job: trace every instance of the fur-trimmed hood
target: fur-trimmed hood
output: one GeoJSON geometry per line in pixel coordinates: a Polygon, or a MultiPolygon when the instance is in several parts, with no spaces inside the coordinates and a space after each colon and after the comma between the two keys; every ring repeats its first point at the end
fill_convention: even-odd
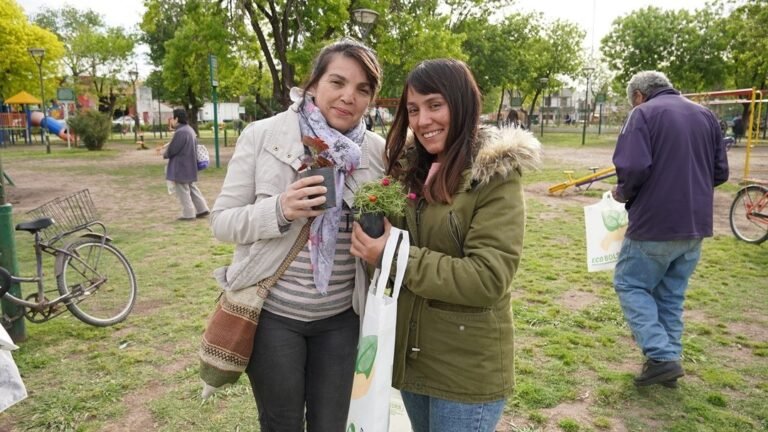
{"type": "MultiPolygon", "coordinates": [[[[525,171],[538,169],[540,164],[541,144],[530,132],[520,128],[508,127],[499,128],[492,126],[484,126],[479,129],[477,138],[474,144],[471,174],[466,180],[473,184],[487,183],[496,174],[506,178],[512,170],[516,170],[521,173],[525,171]]],[[[412,165],[415,154],[415,136],[409,131],[407,139],[408,159],[412,165]]]]}
{"type": "Polygon", "coordinates": [[[487,183],[496,173],[506,178],[513,169],[521,173],[525,170],[537,170],[540,163],[541,144],[530,132],[520,128],[506,127],[501,128],[491,127],[483,127],[479,130],[476,146],[473,150],[472,177],[472,182],[487,183]]]}

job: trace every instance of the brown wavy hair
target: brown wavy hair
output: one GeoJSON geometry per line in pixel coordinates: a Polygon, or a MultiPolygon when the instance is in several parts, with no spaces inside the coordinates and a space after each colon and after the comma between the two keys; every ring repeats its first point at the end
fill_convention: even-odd
{"type": "Polygon", "coordinates": [[[450,203],[460,184],[463,171],[471,165],[473,154],[473,146],[478,132],[482,102],[480,92],[472,73],[464,62],[453,59],[435,59],[421,62],[408,75],[386,143],[385,152],[388,174],[402,179],[410,190],[418,194],[422,192],[428,203],[450,203]],[[444,161],[427,188],[423,188],[431,164],[435,161],[436,156],[428,153],[416,136],[412,136],[415,149],[410,149],[407,144],[409,124],[407,106],[407,95],[409,88],[422,95],[441,94],[447,102],[450,114],[450,123],[446,143],[444,161]],[[407,154],[409,160],[407,166],[403,167],[402,160],[407,154]]]}
{"type": "Polygon", "coordinates": [[[365,73],[371,88],[371,101],[375,100],[377,93],[381,86],[382,74],[382,70],[376,55],[372,49],[362,43],[350,38],[345,38],[326,46],[320,51],[314,61],[312,71],[308,79],[301,87],[306,90],[318,84],[334,57],[339,54],[357,61],[365,73]]]}

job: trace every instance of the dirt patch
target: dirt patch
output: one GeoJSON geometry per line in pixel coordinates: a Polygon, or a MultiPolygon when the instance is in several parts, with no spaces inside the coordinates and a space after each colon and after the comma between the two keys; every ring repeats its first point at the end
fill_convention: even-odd
{"type": "Polygon", "coordinates": [[[594,294],[578,290],[573,289],[564,293],[557,301],[571,311],[580,311],[585,309],[590,306],[600,301],[599,297],[594,294]]]}
{"type": "Polygon", "coordinates": [[[158,382],[154,382],[148,386],[136,392],[132,392],[125,397],[122,402],[127,408],[127,413],[117,422],[104,426],[101,431],[110,432],[135,431],[142,431],[155,430],[157,426],[149,409],[147,402],[159,397],[163,393],[167,391],[167,387],[158,382]]]}

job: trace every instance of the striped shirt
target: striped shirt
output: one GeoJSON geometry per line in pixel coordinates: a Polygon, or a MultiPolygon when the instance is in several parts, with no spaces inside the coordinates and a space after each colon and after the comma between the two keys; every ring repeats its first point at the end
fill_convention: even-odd
{"type": "Polygon", "coordinates": [[[333,268],[326,295],[322,295],[315,286],[312,273],[309,249],[309,242],[305,245],[291,265],[271,289],[263,308],[269,312],[289,318],[305,322],[314,321],[337,315],[352,307],[352,298],[356,268],[355,259],[350,253],[353,216],[345,203],[342,213],[338,233],[333,268]]]}

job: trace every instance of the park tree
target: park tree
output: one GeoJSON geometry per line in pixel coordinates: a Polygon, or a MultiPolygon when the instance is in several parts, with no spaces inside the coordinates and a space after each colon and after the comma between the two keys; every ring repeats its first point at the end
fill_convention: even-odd
{"type": "Polygon", "coordinates": [[[616,72],[615,88],[620,88],[636,73],[643,70],[658,70],[664,72],[677,87],[684,91],[699,91],[723,87],[727,77],[725,53],[726,41],[720,16],[712,11],[663,10],[656,7],[646,7],[632,12],[614,21],[610,33],[601,40],[601,51],[611,70],[616,72]]]}
{"type": "Polygon", "coordinates": [[[558,19],[551,22],[540,23],[537,27],[538,31],[530,41],[527,46],[525,61],[528,67],[523,70],[528,74],[519,76],[515,86],[526,94],[531,94],[530,100],[529,113],[533,113],[538,99],[546,90],[562,88],[564,84],[563,79],[567,77],[576,77],[585,62],[582,53],[582,44],[585,34],[583,30],[574,23],[558,19]],[[546,84],[542,84],[542,78],[546,78],[546,84]]]}
{"type": "Polygon", "coordinates": [[[728,49],[732,73],[732,84],[737,88],[754,88],[761,89],[766,88],[768,76],[768,28],[768,3],[762,0],[738,1],[736,6],[725,20],[726,31],[729,42],[728,49]]]}
{"type": "Polygon", "coordinates": [[[461,47],[467,35],[450,29],[451,16],[440,12],[440,2],[435,1],[403,0],[393,0],[386,11],[380,18],[371,36],[384,71],[384,80],[381,93],[383,97],[400,97],[405,79],[410,72],[421,60],[446,57],[467,60],[466,56],[461,47]]]}
{"type": "Polygon", "coordinates": [[[42,68],[45,90],[46,95],[53,95],[57,84],[58,70],[58,63],[64,52],[62,44],[53,33],[30,22],[19,5],[13,0],[0,0],[0,45],[2,52],[0,59],[0,99],[5,99],[22,90],[36,95],[39,91],[39,77],[37,64],[28,52],[28,48],[37,47],[45,49],[45,55],[42,68]]]}
{"type": "MultiPolygon", "coordinates": [[[[55,33],[64,44],[65,50],[62,62],[75,85],[84,83],[93,90],[99,101],[99,111],[112,114],[116,105],[125,93],[125,82],[120,79],[121,72],[130,67],[136,42],[135,36],[121,27],[108,26],[101,15],[91,10],[82,11],[70,6],[66,5],[58,9],[44,7],[34,17],[35,23],[55,33]]],[[[61,81],[62,85],[66,78],[61,81]]]]}
{"type": "MultiPolygon", "coordinates": [[[[144,33],[142,40],[148,42],[152,51],[150,59],[161,70],[162,86],[158,85],[158,77],[154,75],[151,82],[153,88],[161,89],[163,99],[177,105],[183,106],[187,112],[190,126],[197,130],[197,112],[211,96],[211,87],[209,69],[209,55],[216,55],[220,82],[234,70],[232,56],[233,35],[230,33],[227,13],[217,2],[210,0],[189,0],[178,3],[161,0],[149,0],[144,3],[147,9],[140,26],[144,33]],[[167,13],[172,11],[175,16],[174,20],[167,20],[167,13]]],[[[221,97],[230,96],[225,93],[221,97]]]]}

